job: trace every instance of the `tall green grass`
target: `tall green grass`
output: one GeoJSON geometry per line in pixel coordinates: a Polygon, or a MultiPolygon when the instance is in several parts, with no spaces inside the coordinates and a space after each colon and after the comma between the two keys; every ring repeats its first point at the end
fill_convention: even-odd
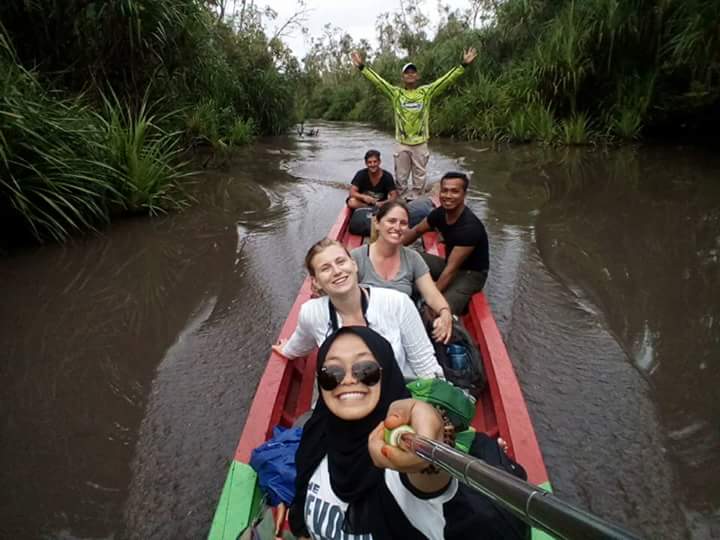
{"type": "Polygon", "coordinates": [[[532,140],[531,129],[531,124],[529,116],[526,111],[518,110],[511,115],[508,123],[507,134],[510,141],[524,143],[532,140]]]}
{"type": "Polygon", "coordinates": [[[144,102],[136,113],[113,97],[106,100],[100,112],[93,111],[81,98],[58,98],[46,92],[35,75],[14,64],[12,47],[4,40],[0,60],[3,73],[0,82],[0,213],[21,219],[38,240],[52,239],[60,241],[77,230],[94,229],[108,222],[113,213],[124,210],[156,213],[165,208],[182,206],[186,200],[178,183],[186,174],[179,159],[178,133],[166,133],[157,126],[144,102]]]}
{"type": "Polygon", "coordinates": [[[83,228],[92,228],[108,220],[108,203],[118,196],[112,183],[105,177],[93,158],[95,145],[100,141],[91,111],[77,99],[65,100],[52,99],[43,92],[33,75],[9,61],[7,47],[0,66],[3,72],[0,99],[0,156],[0,209],[1,213],[19,216],[38,239],[48,237],[61,240],[73,231],[83,228]]]}
{"type": "Polygon", "coordinates": [[[588,117],[585,113],[580,113],[564,120],[560,124],[560,131],[561,141],[567,145],[583,145],[591,142],[592,135],[590,121],[588,117]]]}
{"type": "MultiPolygon", "coordinates": [[[[77,230],[98,228],[116,214],[125,212],[154,214],[186,205],[189,199],[182,186],[188,174],[181,152],[197,138],[208,139],[226,163],[236,146],[250,143],[257,134],[279,134],[294,123],[293,103],[300,66],[278,40],[271,41],[264,33],[258,8],[251,4],[242,28],[234,20],[219,20],[213,3],[190,0],[121,0],[110,2],[65,1],[37,0],[30,2],[0,2],[0,220],[22,221],[35,238],[62,240],[77,230]]],[[[13,234],[7,226],[1,234],[13,234]]]]}
{"type": "Polygon", "coordinates": [[[611,114],[607,122],[610,134],[624,140],[637,140],[640,136],[642,129],[642,115],[637,109],[616,109],[611,114]]]}
{"type": "Polygon", "coordinates": [[[179,181],[191,174],[182,170],[188,165],[180,160],[180,155],[183,150],[179,143],[181,132],[168,132],[159,127],[167,117],[177,115],[176,111],[159,118],[150,113],[147,101],[143,100],[137,112],[121,103],[116,95],[104,96],[104,110],[94,114],[101,136],[95,147],[97,165],[103,169],[107,179],[114,187],[119,196],[118,203],[131,213],[146,212],[153,215],[171,208],[181,208],[187,204],[187,198],[179,181]]]}
{"type": "Polygon", "coordinates": [[[255,123],[252,118],[245,120],[241,119],[237,119],[229,131],[228,136],[228,141],[231,145],[238,146],[249,144],[255,139],[256,129],[255,123]]]}
{"type": "Polygon", "coordinates": [[[528,109],[529,121],[531,128],[533,139],[545,143],[551,143],[555,141],[557,128],[553,113],[549,106],[544,106],[540,104],[533,104],[528,109]]]}

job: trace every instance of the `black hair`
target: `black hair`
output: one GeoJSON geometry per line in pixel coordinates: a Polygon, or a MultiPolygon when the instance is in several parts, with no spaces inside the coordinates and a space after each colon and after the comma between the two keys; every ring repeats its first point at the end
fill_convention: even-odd
{"type": "Polygon", "coordinates": [[[447,179],[461,179],[463,182],[463,190],[466,192],[469,186],[470,180],[466,173],[455,171],[445,172],[440,181],[441,186],[442,182],[447,179]]]}
{"type": "Polygon", "coordinates": [[[396,200],[388,202],[381,206],[378,210],[374,216],[377,222],[381,221],[389,212],[395,208],[401,208],[405,211],[409,219],[410,213],[409,208],[406,203],[400,200],[396,200]]]}
{"type": "Polygon", "coordinates": [[[365,153],[364,160],[367,161],[367,160],[372,157],[376,157],[379,161],[381,159],[381,155],[379,151],[374,149],[370,149],[365,153]]]}

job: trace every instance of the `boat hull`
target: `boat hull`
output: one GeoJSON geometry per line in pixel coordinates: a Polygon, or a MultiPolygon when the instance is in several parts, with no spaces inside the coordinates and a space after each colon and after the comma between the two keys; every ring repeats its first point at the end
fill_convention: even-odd
{"type": "MultiPolygon", "coordinates": [[[[213,540],[236,540],[263,511],[262,499],[254,470],[248,465],[252,451],[268,439],[276,425],[291,426],[296,419],[310,408],[312,397],[316,359],[315,352],[306,358],[289,361],[271,352],[267,366],[259,383],[212,522],[209,538],[213,540]]],[[[478,400],[472,427],[493,437],[502,437],[508,444],[508,453],[527,470],[528,481],[547,490],[551,489],[543,459],[521,389],[505,346],[484,293],[478,293],[473,296],[463,322],[481,350],[488,381],[487,388],[478,400]]],[[[348,233],[350,211],[345,207],[327,236],[342,242],[351,249],[362,243],[362,238],[348,233]]],[[[296,326],[300,308],[311,296],[310,281],[308,277],[304,282],[280,333],[280,338],[289,338],[296,326]]],[[[423,237],[424,248],[431,253],[442,254],[443,247],[435,233],[428,233],[423,237]]],[[[533,529],[533,539],[543,538],[544,534],[533,529]]]]}

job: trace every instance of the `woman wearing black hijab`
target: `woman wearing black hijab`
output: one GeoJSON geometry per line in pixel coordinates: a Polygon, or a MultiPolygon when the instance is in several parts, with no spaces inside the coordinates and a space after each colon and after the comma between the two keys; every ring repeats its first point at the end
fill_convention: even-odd
{"type": "Polygon", "coordinates": [[[442,538],[445,524],[442,507],[455,493],[458,484],[445,473],[430,467],[414,454],[384,445],[383,428],[409,424],[419,433],[437,440],[443,440],[443,422],[438,412],[428,404],[410,399],[391,347],[385,339],[369,328],[348,326],[340,329],[323,343],[318,354],[317,377],[320,394],[315,411],[306,425],[296,457],[297,474],[295,499],[290,511],[290,526],[296,536],[324,539],[402,539],[442,538]]]}

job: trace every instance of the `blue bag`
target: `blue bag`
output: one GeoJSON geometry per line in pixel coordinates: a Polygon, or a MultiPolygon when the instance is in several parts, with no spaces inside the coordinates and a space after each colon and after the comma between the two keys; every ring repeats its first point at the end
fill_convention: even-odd
{"type": "Polygon", "coordinates": [[[294,498],[296,473],[295,456],[302,434],[302,428],[284,428],[279,426],[274,428],[272,438],[253,450],[250,462],[250,466],[257,472],[259,486],[266,495],[271,506],[276,506],[280,503],[291,504],[294,498]]]}
{"type": "Polygon", "coordinates": [[[420,223],[423,219],[427,217],[434,207],[432,201],[427,197],[416,199],[408,203],[409,215],[409,227],[411,228],[420,223]]]}

